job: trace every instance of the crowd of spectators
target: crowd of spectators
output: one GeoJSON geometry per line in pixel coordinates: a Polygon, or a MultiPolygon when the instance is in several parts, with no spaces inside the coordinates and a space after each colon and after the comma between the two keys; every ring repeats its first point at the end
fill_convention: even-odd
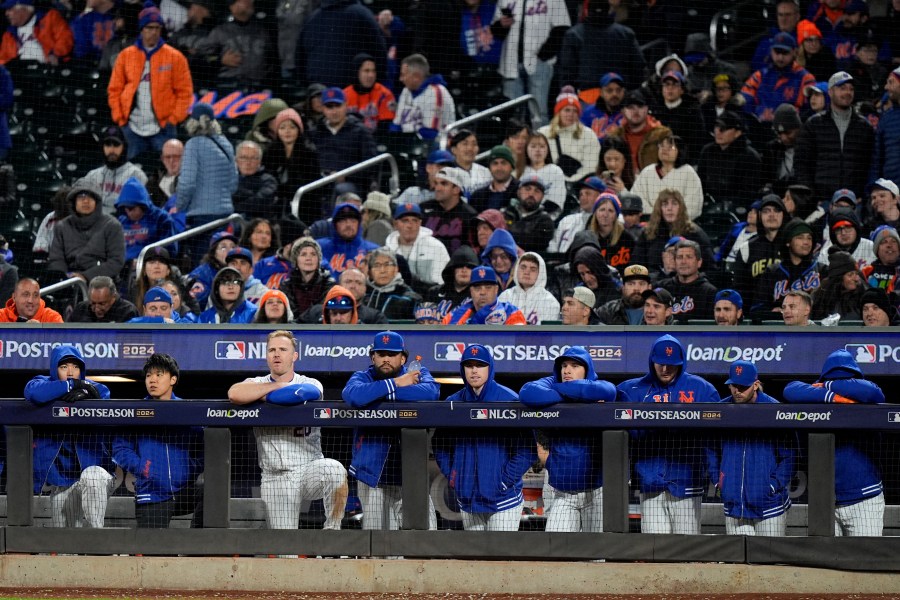
{"type": "MultiPolygon", "coordinates": [[[[61,191],[37,233],[34,255],[47,257],[40,285],[75,276],[89,284],[90,300],[58,311],[69,321],[340,323],[383,322],[526,324],[646,324],[763,321],[886,324],[898,322],[896,282],[900,269],[900,137],[900,42],[893,31],[900,9],[875,20],[863,0],[777,1],[774,24],[747,64],[719,59],[708,38],[654,3],[597,0],[506,4],[479,0],[424,2],[403,11],[352,0],[324,0],[266,13],[266,0],[144,2],[5,0],[7,27],[0,45],[0,111],[12,107],[12,75],[32,64],[98,68],[106,83],[110,124],[97,134],[104,162],[61,191]],[[492,73],[506,97],[535,94],[538,110],[531,122],[509,117],[495,146],[475,129],[447,129],[470,99],[459,96],[460,76],[492,73]],[[394,197],[384,193],[378,169],[358,170],[325,189],[294,199],[298,187],[360,163],[399,143],[422,145],[420,180],[394,197]],[[211,87],[221,92],[271,90],[242,141],[225,135],[223,108],[196,100],[197,91],[211,87]],[[145,246],[235,213],[245,221],[154,249],[138,260],[145,246]],[[277,95],[287,80],[307,92],[295,106],[277,95]],[[663,37],[670,53],[651,63],[647,43],[663,37]]],[[[0,264],[9,320],[41,320],[53,310],[41,308],[25,293],[35,279],[17,276],[14,256],[6,254],[0,264]]],[[[16,152],[7,129],[0,128],[0,151],[16,152]]]]}

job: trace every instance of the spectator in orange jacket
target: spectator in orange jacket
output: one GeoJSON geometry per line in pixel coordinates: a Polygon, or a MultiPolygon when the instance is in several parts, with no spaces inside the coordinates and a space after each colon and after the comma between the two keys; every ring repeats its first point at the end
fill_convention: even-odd
{"type": "Polygon", "coordinates": [[[193,84],[187,60],[181,52],[166,43],[161,37],[163,22],[159,9],[151,5],[139,12],[139,26],[140,34],[135,43],[122,51],[115,62],[108,86],[108,101],[114,122],[121,127],[126,139],[128,151],[127,160],[132,159],[150,147],[156,152],[161,152],[164,142],[177,136],[176,126],[186,119],[193,98],[193,84]],[[149,60],[149,86],[140,85],[149,60]]]}
{"type": "Polygon", "coordinates": [[[353,58],[352,63],[353,69],[357,73],[358,81],[344,88],[348,111],[356,115],[363,121],[363,125],[373,133],[386,131],[394,119],[396,107],[396,100],[394,94],[386,87],[377,81],[376,61],[370,54],[360,53],[353,58]]]}
{"type": "Polygon", "coordinates": [[[55,65],[68,59],[74,48],[74,36],[66,21],[58,11],[54,9],[35,11],[34,0],[5,0],[2,5],[10,26],[3,34],[0,44],[0,65],[17,58],[24,60],[55,65]]]}
{"type": "Polygon", "coordinates": [[[23,278],[17,283],[13,295],[6,303],[6,307],[0,310],[0,323],[26,322],[31,323],[63,323],[62,316],[56,311],[47,307],[45,303],[40,297],[40,287],[37,281],[31,278],[23,278]]]}

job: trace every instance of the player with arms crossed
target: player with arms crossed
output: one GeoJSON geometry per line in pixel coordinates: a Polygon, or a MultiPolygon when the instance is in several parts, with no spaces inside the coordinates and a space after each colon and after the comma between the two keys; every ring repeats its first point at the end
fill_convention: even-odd
{"type": "MultiPolygon", "coordinates": [[[[261,496],[266,509],[267,526],[272,529],[297,529],[302,500],[323,499],[326,518],[323,529],[340,530],[348,495],[347,472],[337,460],[324,458],[321,447],[321,432],[319,427],[282,426],[254,428],[261,471],[261,496]]],[[[322,399],[323,387],[318,380],[294,373],[294,365],[298,358],[297,341],[289,330],[275,330],[267,335],[267,364],[271,373],[232,385],[228,392],[228,399],[235,404],[248,404],[259,400],[284,406],[290,406],[322,399]]]]}
{"type": "MultiPolygon", "coordinates": [[[[883,522],[885,504],[881,473],[869,450],[874,446],[871,435],[865,432],[835,433],[835,536],[882,536],[883,522]]],[[[793,403],[885,403],[885,396],[880,387],[865,379],[859,366],[850,353],[843,349],[832,352],[825,361],[820,377],[813,385],[794,380],[786,386],[783,393],[785,401],[793,403]]]]}

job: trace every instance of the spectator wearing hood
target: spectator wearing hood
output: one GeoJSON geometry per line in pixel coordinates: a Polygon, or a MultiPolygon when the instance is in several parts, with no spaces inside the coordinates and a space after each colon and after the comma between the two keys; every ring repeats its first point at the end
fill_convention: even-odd
{"type": "Polygon", "coordinates": [[[128,148],[125,137],[120,128],[116,126],[111,126],[103,130],[101,137],[102,148],[105,165],[89,171],[80,182],[96,188],[101,196],[101,207],[104,213],[114,215],[116,211],[115,204],[126,181],[132,177],[137,179],[141,184],[145,184],[148,180],[146,175],[140,167],[128,161],[126,157],[128,148]]]}
{"type": "MultiPolygon", "coordinates": [[[[548,481],[553,500],[547,515],[546,531],[561,532],[603,532],[602,498],[603,492],[602,456],[593,430],[585,429],[543,430],[549,441],[546,465],[549,475],[548,481]]],[[[521,390],[520,401],[528,407],[543,408],[563,403],[597,404],[603,402],[615,402],[616,390],[612,383],[600,379],[594,369],[592,358],[584,346],[572,346],[555,359],[552,375],[525,384],[521,390]]]]}
{"type": "MultiPolygon", "coordinates": [[[[118,215],[118,220],[124,232],[125,244],[125,258],[127,265],[135,260],[146,245],[156,242],[174,235],[174,227],[171,217],[165,212],[154,205],[144,185],[135,178],[129,178],[125,183],[115,205],[118,215]]],[[[173,244],[167,247],[171,254],[177,254],[177,244],[173,244]]]]}
{"type": "Polygon", "coordinates": [[[189,294],[201,307],[206,306],[211,289],[213,280],[217,272],[225,266],[225,261],[228,253],[238,245],[238,237],[229,231],[220,231],[212,235],[210,241],[208,249],[202,260],[200,265],[189,274],[187,279],[190,284],[189,294]]]}
{"type": "Polygon", "coordinates": [[[696,95],[697,99],[702,103],[710,93],[714,80],[717,76],[724,75],[730,79],[735,79],[738,73],[735,65],[718,58],[711,44],[708,34],[704,33],[691,33],[686,37],[683,61],[687,65],[686,80],[686,87],[689,92],[696,95]]]}
{"type": "Polygon", "coordinates": [[[595,295],[594,309],[619,296],[619,282],[618,273],[615,269],[611,269],[602,254],[601,250],[592,245],[586,245],[578,250],[574,255],[571,271],[578,276],[581,284],[589,288],[595,295]]]}
{"type": "MultiPolygon", "coordinates": [[[[488,209],[478,214],[474,221],[474,225],[471,232],[474,238],[470,240],[469,246],[475,250],[476,254],[480,254],[487,245],[492,235],[497,229],[506,230],[508,229],[505,217],[502,212],[496,209],[488,209]]],[[[525,251],[517,246],[517,254],[520,255],[525,251]]]]}
{"type": "Polygon", "coordinates": [[[703,268],[700,245],[691,240],[684,239],[675,244],[675,276],[659,281],[659,286],[671,293],[673,297],[673,317],[678,323],[684,324],[691,320],[704,319],[712,319],[717,289],[700,270],[703,268]]]}
{"type": "Polygon", "coordinates": [[[257,311],[257,306],[244,298],[244,283],[240,271],[232,267],[226,266],[217,273],[214,279],[210,296],[211,307],[201,313],[198,319],[198,323],[252,323],[257,311]]]}
{"type": "Polygon", "coordinates": [[[527,324],[523,313],[515,306],[499,300],[499,280],[492,267],[478,266],[472,272],[468,288],[470,298],[446,315],[441,324],[448,325],[481,324],[514,326],[527,324]]]}
{"type": "Polygon", "coordinates": [[[710,195],[718,202],[730,202],[735,206],[746,206],[756,197],[762,186],[762,160],[758,152],[751,146],[745,133],[743,120],[736,112],[726,111],[716,118],[714,129],[714,142],[707,144],[700,153],[697,171],[701,181],[703,192],[710,195]]]}
{"type": "Polygon", "coordinates": [[[508,230],[517,245],[527,251],[540,252],[546,251],[547,247],[553,236],[555,228],[554,220],[542,206],[545,190],[545,183],[538,175],[527,175],[520,180],[517,192],[518,204],[507,207],[503,212],[508,224],[508,230]]]}
{"type": "MultiPolygon", "coordinates": [[[[835,434],[834,446],[835,516],[835,534],[843,536],[881,536],[883,528],[884,498],[881,472],[871,450],[873,441],[871,432],[848,432],[835,434]]],[[[788,383],[783,392],[784,400],[789,403],[844,403],[881,404],[885,402],[884,393],[878,385],[865,379],[859,365],[850,353],[842,349],[831,353],[823,365],[821,375],[813,384],[796,381],[788,383]]]]}
{"type": "Polygon", "coordinates": [[[318,243],[310,237],[304,237],[295,241],[291,249],[291,258],[292,268],[287,278],[282,281],[279,288],[288,298],[292,313],[296,315],[300,315],[312,306],[322,302],[328,290],[335,285],[335,281],[327,268],[322,266],[322,252],[318,243]]]}
{"type": "Polygon", "coordinates": [[[364,239],[379,246],[384,246],[387,238],[394,230],[392,221],[391,196],[377,191],[371,191],[367,196],[361,207],[364,239]]]}
{"type": "Polygon", "coordinates": [[[705,129],[709,135],[713,135],[715,122],[718,117],[728,110],[741,115],[746,115],[742,109],[745,99],[738,93],[740,84],[734,75],[721,73],[715,75],[711,80],[705,99],[701,101],[700,107],[705,129]]]}
{"type": "MultiPolygon", "coordinates": [[[[533,436],[525,429],[486,430],[437,428],[432,443],[437,464],[455,494],[461,513],[465,530],[491,531],[519,531],[523,502],[523,476],[537,458],[533,436]]],[[[460,372],[464,385],[463,389],[447,398],[448,402],[517,402],[519,398],[515,392],[495,381],[494,361],[489,350],[484,345],[475,344],[467,346],[460,359],[460,372]]]]}
{"type": "Polygon", "coordinates": [[[393,216],[395,229],[387,238],[385,247],[396,254],[400,254],[406,259],[412,274],[412,287],[423,292],[442,281],[441,273],[448,263],[450,258],[444,245],[433,237],[431,230],[422,226],[422,212],[418,205],[408,203],[397,206],[393,216]]]}
{"type": "MultiPolygon", "coordinates": [[[[705,488],[704,458],[693,434],[673,431],[646,431],[638,433],[633,449],[636,457],[634,467],[639,479],[642,533],[700,534],[701,499],[705,488]]],[[[670,335],[663,335],[653,343],[648,360],[649,371],[641,377],[619,383],[617,400],[638,403],[717,403],[720,398],[715,388],[705,379],[689,373],[685,348],[679,340],[670,335]]]]}
{"type": "Polygon", "coordinates": [[[394,252],[388,248],[380,248],[368,253],[368,291],[362,303],[366,306],[382,312],[389,320],[400,320],[413,319],[415,306],[423,299],[404,280],[399,270],[397,258],[394,252]]]}
{"type": "Polygon", "coordinates": [[[795,218],[785,225],[779,234],[778,249],[780,261],[772,264],[758,280],[751,312],[768,311],[781,305],[782,299],[789,291],[801,291],[811,294],[820,287],[821,279],[814,250],[814,242],[812,229],[806,222],[795,218]]]}
{"type": "Polygon", "coordinates": [[[266,291],[259,300],[258,305],[258,310],[254,319],[254,323],[283,324],[294,322],[294,316],[291,311],[289,302],[286,295],[278,289],[266,291]]]}
{"type": "Polygon", "coordinates": [[[656,118],[664,125],[672,130],[674,134],[682,138],[685,143],[685,149],[689,157],[698,156],[705,142],[703,118],[699,103],[695,97],[687,93],[687,82],[686,75],[676,69],[664,72],[660,79],[661,91],[661,100],[655,104],[651,103],[651,110],[656,118]]]}
{"type": "Polygon", "coordinates": [[[244,287],[244,298],[254,304],[258,304],[261,297],[269,290],[260,280],[253,275],[252,253],[249,249],[241,247],[236,247],[227,254],[225,263],[239,272],[242,278],[244,287]]]}
{"type": "Polygon", "coordinates": [[[734,275],[734,286],[747,301],[748,308],[757,283],[771,265],[778,260],[778,243],[780,230],[790,220],[782,199],[774,194],[766,194],[760,202],[756,228],[757,233],[743,244],[734,248],[734,264],[732,268],[734,275]]]}
{"type": "Polygon", "coordinates": [[[868,287],[853,257],[847,252],[832,246],[827,253],[829,261],[827,267],[823,269],[823,278],[820,287],[813,292],[812,297],[813,304],[810,318],[816,320],[822,319],[833,314],[839,314],[841,320],[861,320],[860,303],[862,296],[868,287]]]}
{"type": "Polygon", "coordinates": [[[300,323],[315,324],[325,323],[324,319],[325,305],[336,296],[331,291],[338,288],[343,291],[340,295],[351,295],[354,305],[355,319],[352,323],[371,324],[387,324],[388,320],[382,312],[362,304],[367,291],[367,276],[357,268],[351,268],[341,273],[338,284],[329,290],[323,303],[313,305],[295,320],[300,323]]]}
{"type": "Polygon", "coordinates": [[[780,185],[793,185],[796,181],[795,171],[796,159],[796,143],[802,123],[798,109],[792,105],[785,103],[778,106],[773,116],[772,127],[776,137],[765,144],[762,148],[763,167],[761,176],[763,184],[780,185]]]}
{"type": "Polygon", "coordinates": [[[356,299],[349,290],[339,285],[335,285],[328,292],[321,306],[321,323],[328,324],[354,325],[359,323],[359,318],[356,299]]]}
{"type": "Polygon", "coordinates": [[[900,316],[895,305],[892,305],[887,293],[883,289],[877,288],[870,288],[863,293],[860,299],[859,310],[864,326],[870,327],[875,326],[879,327],[896,326],[900,323],[900,316]]]}
{"type": "Polygon", "coordinates": [[[900,273],[900,236],[895,228],[887,225],[882,225],[872,232],[870,237],[872,241],[876,259],[872,264],[862,269],[862,273],[870,287],[884,289],[888,294],[898,289],[896,284],[900,273]]]}
{"type": "Polygon", "coordinates": [[[828,238],[819,251],[818,263],[826,267],[830,260],[830,251],[831,247],[848,252],[856,262],[858,268],[861,269],[873,263],[876,259],[873,242],[862,236],[862,226],[859,218],[853,209],[843,208],[837,208],[828,215],[828,238]]]}
{"type": "Polygon", "coordinates": [[[125,263],[125,241],[122,226],[114,217],[104,214],[101,193],[87,181],[79,180],[68,193],[67,200],[74,212],[54,227],[54,239],[50,249],[47,267],[49,271],[55,271],[69,277],[77,276],[88,282],[97,275],[104,275],[117,279],[125,263]]]}
{"type": "Polygon", "coordinates": [[[396,101],[393,93],[377,80],[377,65],[373,56],[364,52],[354,56],[351,62],[352,69],[356,76],[356,81],[343,89],[347,102],[348,111],[358,117],[369,131],[373,133],[386,131],[395,117],[396,101]]]}
{"type": "Polygon", "coordinates": [[[530,325],[539,325],[545,321],[559,321],[560,305],[558,300],[546,289],[547,281],[547,268],[543,258],[537,252],[527,252],[518,259],[514,269],[513,281],[514,285],[510,286],[500,294],[499,300],[516,306],[525,314],[526,322],[530,325]]]}
{"type": "Polygon", "coordinates": [[[354,203],[340,203],[335,208],[332,214],[332,237],[316,240],[321,249],[321,257],[327,264],[333,277],[339,276],[342,271],[348,268],[358,266],[368,253],[377,248],[376,244],[363,240],[361,223],[362,219],[361,211],[354,203]]]}
{"type": "Polygon", "coordinates": [[[571,85],[582,91],[595,87],[603,74],[614,71],[620,74],[625,82],[625,88],[632,89],[638,87],[644,78],[643,74],[645,62],[635,35],[629,27],[616,23],[606,0],[590,0],[587,7],[587,16],[583,21],[571,27],[564,35],[558,61],[559,80],[562,85],[571,85]]]}
{"type": "Polygon", "coordinates": [[[246,134],[244,140],[256,142],[263,150],[264,156],[270,145],[277,141],[277,127],[275,121],[276,116],[284,110],[289,108],[287,102],[279,98],[269,98],[262,103],[254,115],[250,131],[246,134]]]}
{"type": "Polygon", "coordinates": [[[482,264],[490,265],[497,276],[502,291],[508,288],[512,282],[513,267],[518,257],[517,246],[510,232],[503,229],[497,229],[491,235],[486,246],[480,255],[482,264]]]}
{"type": "Polygon", "coordinates": [[[470,246],[461,246],[452,254],[448,263],[441,273],[443,284],[432,286],[428,291],[425,297],[426,302],[433,303],[439,316],[438,320],[442,319],[453,310],[469,298],[468,288],[472,270],[480,264],[477,256],[470,246]]]}

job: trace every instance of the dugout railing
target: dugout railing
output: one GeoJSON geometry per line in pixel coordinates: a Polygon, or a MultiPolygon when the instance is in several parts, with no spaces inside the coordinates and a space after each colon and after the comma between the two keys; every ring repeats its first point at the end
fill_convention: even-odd
{"type": "MultiPolygon", "coordinates": [[[[59,411],[69,404],[34,406],[19,400],[0,401],[0,418],[6,429],[7,527],[0,529],[0,550],[7,553],[56,553],[172,555],[286,555],[371,557],[394,556],[441,558],[749,563],[754,564],[786,564],[872,571],[896,571],[900,538],[834,538],[834,434],[853,430],[893,433],[900,429],[897,407],[888,405],[747,405],[696,404],[688,407],[665,405],[619,403],[553,406],[551,410],[534,410],[519,404],[382,403],[376,411],[361,413],[340,402],[315,402],[293,407],[260,404],[225,412],[231,405],[213,401],[157,402],[115,401],[116,416],[93,417],[90,411],[59,411]],[[629,430],[671,428],[691,430],[794,430],[808,435],[808,536],[776,538],[716,535],[654,535],[629,532],[629,430]],[[566,428],[596,426],[603,453],[604,495],[604,533],[584,533],[427,531],[429,429],[436,427],[471,428],[566,428]],[[401,531],[345,531],[240,529],[231,527],[231,434],[236,427],[284,425],[339,427],[401,427],[404,520],[401,531]],[[152,427],[180,425],[205,426],[204,529],[56,529],[34,526],[35,497],[32,492],[32,426],[61,425],[68,427],[152,427]],[[807,418],[784,418],[785,411],[804,414],[807,418]]],[[[110,402],[90,402],[74,405],[80,408],[110,408],[110,402]]]]}

